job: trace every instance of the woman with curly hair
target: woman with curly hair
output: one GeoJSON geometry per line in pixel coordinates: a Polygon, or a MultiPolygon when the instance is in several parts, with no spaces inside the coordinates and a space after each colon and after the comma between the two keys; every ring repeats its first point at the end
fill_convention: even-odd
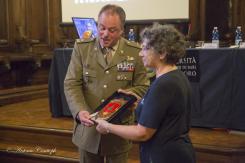
{"type": "Polygon", "coordinates": [[[97,131],[103,134],[111,133],[122,137],[129,140],[140,141],[140,159],[142,163],[195,163],[195,153],[188,134],[190,128],[191,96],[191,88],[188,80],[184,73],[179,70],[176,65],[179,59],[185,55],[185,43],[183,35],[172,26],[168,25],[161,25],[156,23],[152,26],[143,30],[141,34],[142,46],[141,44],[142,49],[139,54],[142,58],[144,66],[155,70],[156,75],[156,79],[151,85],[148,91],[138,105],[136,109],[137,125],[132,125],[128,126],[124,125],[118,125],[112,124],[100,119],[97,120],[97,131]]]}

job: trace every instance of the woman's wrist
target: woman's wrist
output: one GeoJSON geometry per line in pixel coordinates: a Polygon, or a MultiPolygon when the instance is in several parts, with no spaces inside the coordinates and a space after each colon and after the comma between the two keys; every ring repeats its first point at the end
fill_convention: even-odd
{"type": "Polygon", "coordinates": [[[106,123],[106,127],[105,125],[106,131],[108,133],[110,133],[110,123],[106,123]]]}

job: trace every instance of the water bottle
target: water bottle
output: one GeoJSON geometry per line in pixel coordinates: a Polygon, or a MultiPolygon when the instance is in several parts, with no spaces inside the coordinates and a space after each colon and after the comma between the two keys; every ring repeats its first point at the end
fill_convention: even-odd
{"type": "Polygon", "coordinates": [[[136,37],[133,29],[131,28],[129,31],[128,36],[128,40],[131,41],[135,41],[136,37]]]}
{"type": "Polygon", "coordinates": [[[214,27],[212,33],[212,43],[216,43],[219,44],[219,34],[218,27],[214,27]]]}
{"type": "Polygon", "coordinates": [[[239,46],[240,44],[241,41],[242,43],[242,35],[241,26],[237,26],[235,33],[235,45],[239,46]]]}

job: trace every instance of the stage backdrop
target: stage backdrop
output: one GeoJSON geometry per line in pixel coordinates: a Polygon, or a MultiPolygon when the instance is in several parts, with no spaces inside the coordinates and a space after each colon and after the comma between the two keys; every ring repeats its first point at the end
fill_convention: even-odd
{"type": "Polygon", "coordinates": [[[127,15],[127,20],[140,20],[173,19],[189,19],[189,0],[61,0],[62,10],[62,22],[65,23],[72,21],[71,17],[93,17],[96,21],[98,13],[102,6],[109,3],[114,4],[118,4],[124,8],[127,15]]]}

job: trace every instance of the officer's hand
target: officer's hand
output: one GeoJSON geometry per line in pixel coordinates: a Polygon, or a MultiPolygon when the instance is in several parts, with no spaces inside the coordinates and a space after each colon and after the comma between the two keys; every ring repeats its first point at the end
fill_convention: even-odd
{"type": "Polygon", "coordinates": [[[94,125],[94,122],[90,120],[91,117],[89,112],[87,111],[80,111],[78,115],[80,120],[82,124],[88,127],[90,127],[94,125]]]}

